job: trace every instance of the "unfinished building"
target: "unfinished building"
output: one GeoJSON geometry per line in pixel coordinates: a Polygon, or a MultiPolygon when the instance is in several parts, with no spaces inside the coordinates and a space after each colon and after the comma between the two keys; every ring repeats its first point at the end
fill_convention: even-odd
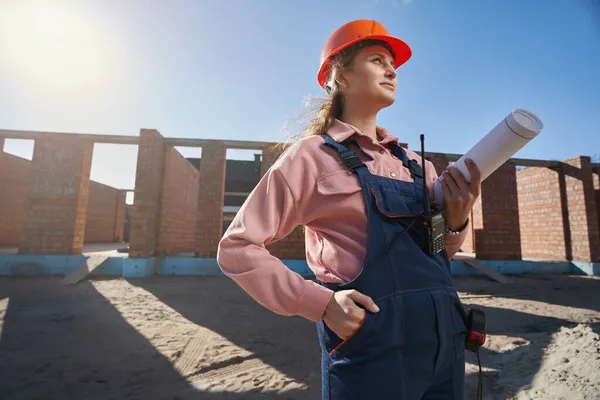
{"type": "MultiPolygon", "coordinates": [[[[141,129],[139,136],[120,136],[14,131],[0,131],[0,149],[5,138],[35,140],[32,162],[1,152],[0,158],[0,247],[16,247],[19,255],[81,255],[84,243],[129,241],[129,259],[187,255],[196,258],[214,258],[223,231],[254,185],[280,155],[274,143],[173,138],[165,138],[157,130],[141,129]],[[133,206],[125,206],[125,191],[90,181],[91,162],[94,142],[138,145],[138,154],[133,206]],[[234,162],[226,160],[227,148],[256,150],[262,152],[252,161],[234,162]],[[187,159],[177,151],[176,146],[202,147],[202,158],[187,159]]],[[[482,183],[482,195],[473,209],[469,235],[461,251],[475,254],[479,260],[533,260],[596,263],[600,261],[600,166],[591,162],[589,156],[577,156],[561,161],[511,159],[482,183]]],[[[299,228],[288,237],[268,247],[276,257],[291,260],[301,260],[305,257],[303,231],[299,228]]],[[[429,152],[426,156],[440,173],[449,163],[457,160],[461,155],[429,152]]]]}

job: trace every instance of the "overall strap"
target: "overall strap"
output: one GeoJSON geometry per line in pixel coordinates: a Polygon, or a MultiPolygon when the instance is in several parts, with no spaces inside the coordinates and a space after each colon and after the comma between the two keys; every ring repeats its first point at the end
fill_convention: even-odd
{"type": "MultiPolygon", "coordinates": [[[[392,154],[401,160],[402,164],[407,168],[408,168],[415,183],[421,183],[423,179],[423,172],[422,168],[415,159],[409,159],[404,149],[396,143],[392,143],[391,150],[392,154]]],[[[423,164],[425,161],[423,159],[423,164]]]]}
{"type": "Polygon", "coordinates": [[[336,150],[338,154],[346,166],[347,166],[361,178],[362,177],[370,174],[367,167],[358,157],[355,153],[344,146],[344,145],[337,142],[327,134],[320,135],[324,140],[324,144],[336,150]]]}

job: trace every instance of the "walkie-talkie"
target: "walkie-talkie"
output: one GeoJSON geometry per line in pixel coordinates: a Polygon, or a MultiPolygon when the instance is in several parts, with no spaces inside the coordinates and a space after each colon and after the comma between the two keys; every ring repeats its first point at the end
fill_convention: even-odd
{"type": "Polygon", "coordinates": [[[429,256],[434,256],[442,251],[445,246],[444,240],[445,230],[445,221],[443,211],[440,206],[434,203],[433,210],[431,205],[427,187],[424,142],[424,135],[420,134],[423,181],[423,195],[424,209],[422,225],[422,248],[429,256]]]}

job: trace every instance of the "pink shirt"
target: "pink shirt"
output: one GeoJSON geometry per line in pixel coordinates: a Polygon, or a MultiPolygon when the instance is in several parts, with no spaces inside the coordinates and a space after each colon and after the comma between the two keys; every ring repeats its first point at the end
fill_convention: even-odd
{"type": "MultiPolygon", "coordinates": [[[[321,136],[311,136],[296,142],[280,157],[259,182],[235,217],[219,244],[217,259],[220,268],[262,306],[280,315],[298,315],[316,322],[321,318],[333,292],[291,270],[266,250],[264,246],[288,236],[298,225],[306,225],[305,243],[307,264],[319,279],[326,282],[342,282],[351,280],[359,273],[366,253],[367,239],[367,218],[363,196],[357,176],[343,164],[335,150],[324,146],[321,136]]],[[[371,173],[405,181],[413,181],[408,170],[390,151],[387,144],[399,141],[383,128],[377,128],[378,136],[383,139],[378,143],[348,124],[336,120],[327,133],[335,140],[341,142],[354,135],[362,150],[350,147],[366,165],[371,173]]],[[[465,238],[467,228],[458,235],[446,235],[446,248],[450,259],[457,253],[465,238]]],[[[431,194],[437,175],[434,166],[427,160],[426,165],[427,184],[431,194]]],[[[422,162],[417,153],[406,149],[408,157],[422,162]]]]}

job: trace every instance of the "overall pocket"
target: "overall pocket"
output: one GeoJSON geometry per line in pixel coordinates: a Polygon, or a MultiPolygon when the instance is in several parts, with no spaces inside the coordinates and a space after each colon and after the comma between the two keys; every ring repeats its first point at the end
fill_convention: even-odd
{"type": "Polygon", "coordinates": [[[409,251],[416,246],[421,246],[421,231],[422,227],[419,223],[419,219],[424,210],[422,201],[411,193],[406,193],[396,189],[376,188],[371,188],[371,192],[373,196],[376,209],[384,218],[382,220],[382,229],[385,240],[385,246],[384,251],[389,254],[394,248],[399,245],[403,247],[405,251],[409,251]],[[404,242],[400,239],[410,238],[410,242],[404,242]]]}
{"type": "Polygon", "coordinates": [[[327,326],[323,320],[319,320],[319,332],[321,344],[331,357],[337,357],[352,351],[352,349],[360,345],[363,340],[367,337],[373,324],[373,320],[376,315],[366,310],[365,316],[358,328],[352,335],[345,339],[342,339],[338,336],[327,326]]]}
{"type": "Polygon", "coordinates": [[[424,209],[422,199],[413,195],[415,194],[404,193],[398,190],[379,188],[371,188],[371,192],[374,197],[376,207],[379,212],[380,213],[390,219],[397,218],[408,218],[415,217],[423,213],[424,209]]]}

